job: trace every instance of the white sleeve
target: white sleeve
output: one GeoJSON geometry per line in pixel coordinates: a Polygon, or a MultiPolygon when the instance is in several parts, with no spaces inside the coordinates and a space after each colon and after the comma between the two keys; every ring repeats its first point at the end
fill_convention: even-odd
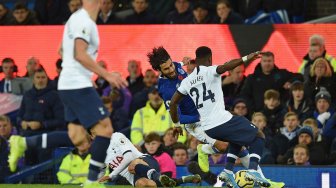
{"type": "Polygon", "coordinates": [[[73,38],[76,39],[76,38],[80,38],[84,40],[88,43],[90,43],[91,35],[92,23],[89,23],[91,22],[84,20],[86,21],[81,21],[81,23],[78,23],[72,24],[72,28],[71,29],[73,34],[73,38]]]}
{"type": "Polygon", "coordinates": [[[188,90],[187,81],[185,78],[181,83],[178,89],[176,90],[179,92],[184,95],[188,95],[188,90]]]}
{"type": "Polygon", "coordinates": [[[209,75],[210,74],[212,76],[220,76],[222,75],[218,74],[216,70],[218,66],[216,65],[212,66],[207,67],[207,71],[209,75]]]}

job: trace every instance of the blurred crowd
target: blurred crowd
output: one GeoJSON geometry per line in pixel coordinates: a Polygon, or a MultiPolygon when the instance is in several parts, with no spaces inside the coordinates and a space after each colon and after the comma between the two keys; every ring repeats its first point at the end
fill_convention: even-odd
{"type": "MultiPolygon", "coordinates": [[[[286,0],[284,1],[270,0],[184,0],[104,0],[100,7],[100,11],[97,23],[100,24],[237,24],[276,23],[300,23],[304,21],[305,6],[306,0],[286,0]]],[[[0,25],[47,25],[64,24],[72,14],[81,7],[81,0],[35,0],[33,4],[33,9],[29,9],[26,3],[19,1],[10,9],[5,4],[0,2],[0,25]]]]}
{"type": "MultiPolygon", "coordinates": [[[[309,38],[309,50],[302,60],[302,64],[297,72],[292,72],[277,67],[276,58],[272,52],[265,52],[252,74],[245,76],[245,65],[237,67],[222,77],[222,87],[226,108],[236,115],[248,117],[266,136],[266,143],[260,164],[303,165],[330,165],[336,163],[336,115],[335,111],[336,97],[336,60],[332,55],[328,54],[323,36],[316,34],[309,38]]],[[[114,131],[124,133],[138,149],[155,157],[164,168],[161,172],[168,172],[172,177],[176,176],[176,165],[186,165],[193,161],[197,161],[197,145],[201,142],[186,133],[178,139],[173,136],[173,124],[157,88],[158,73],[151,69],[142,70],[140,60],[128,60],[128,75],[126,79],[129,85],[127,88],[117,89],[110,86],[107,81],[100,77],[95,80],[94,84],[104,104],[109,111],[114,131]]],[[[17,67],[13,58],[7,57],[2,59],[0,72],[5,76],[0,82],[0,97],[22,96],[22,101],[18,109],[0,115],[0,169],[1,173],[0,182],[10,173],[7,166],[8,146],[8,139],[13,135],[31,136],[67,129],[64,117],[64,110],[57,91],[58,76],[53,79],[49,78],[38,57],[32,57],[27,60],[25,77],[17,77],[17,67]]],[[[72,180],[69,174],[80,174],[87,173],[85,165],[88,165],[88,144],[87,148],[77,148],[65,158],[58,174],[58,179],[62,184],[72,180]],[[78,168],[73,169],[72,161],[78,168]]],[[[28,150],[20,167],[35,165],[51,158],[53,150],[47,149],[28,150]]],[[[225,164],[226,153],[210,155],[209,160],[210,164],[225,164]]],[[[58,59],[55,64],[58,75],[62,69],[62,59],[58,59]]],[[[185,67],[187,72],[191,73],[196,65],[192,63],[185,67]]],[[[106,70],[108,65],[104,60],[100,60],[98,64],[106,70]]]]}

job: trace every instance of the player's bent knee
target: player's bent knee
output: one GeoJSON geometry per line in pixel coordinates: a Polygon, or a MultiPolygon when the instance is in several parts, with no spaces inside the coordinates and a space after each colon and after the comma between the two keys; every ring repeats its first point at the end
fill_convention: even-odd
{"type": "Polygon", "coordinates": [[[157,187],[156,183],[152,180],[145,178],[141,178],[139,179],[135,182],[135,186],[138,187],[157,187]]]}
{"type": "Polygon", "coordinates": [[[74,124],[69,124],[68,129],[68,135],[72,142],[75,146],[80,145],[86,138],[87,140],[87,133],[86,131],[82,126],[74,124]]]}
{"type": "Polygon", "coordinates": [[[96,136],[96,135],[110,138],[112,136],[113,130],[111,121],[108,117],[102,120],[94,126],[92,127],[90,131],[96,136]]]}
{"type": "Polygon", "coordinates": [[[225,152],[227,150],[228,146],[228,142],[224,142],[220,141],[217,140],[215,143],[215,145],[216,149],[220,152],[225,152]]]}
{"type": "Polygon", "coordinates": [[[134,160],[129,164],[128,171],[133,174],[135,174],[135,169],[136,165],[141,164],[149,166],[148,165],[143,159],[136,159],[134,160]]]}

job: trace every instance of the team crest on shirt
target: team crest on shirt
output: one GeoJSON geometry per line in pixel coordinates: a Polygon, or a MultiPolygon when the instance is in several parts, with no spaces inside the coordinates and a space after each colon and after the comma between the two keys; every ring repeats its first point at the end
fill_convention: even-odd
{"type": "Polygon", "coordinates": [[[125,144],[126,142],[127,141],[123,138],[120,138],[120,142],[121,144],[125,144]]]}
{"type": "Polygon", "coordinates": [[[178,71],[180,74],[184,74],[186,72],[182,69],[178,68],[178,71]]]}

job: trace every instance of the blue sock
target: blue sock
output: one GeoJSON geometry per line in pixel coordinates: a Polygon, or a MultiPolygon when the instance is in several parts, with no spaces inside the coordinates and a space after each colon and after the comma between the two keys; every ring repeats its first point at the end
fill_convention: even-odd
{"type": "Polygon", "coordinates": [[[28,137],[26,137],[26,141],[27,145],[28,148],[47,149],[45,148],[51,149],[49,148],[64,147],[73,147],[73,145],[66,131],[53,131],[55,132],[46,133],[42,133],[44,134],[28,137]]]}
{"type": "Polygon", "coordinates": [[[259,164],[260,159],[262,155],[263,149],[265,144],[265,140],[263,138],[257,137],[256,137],[250,145],[249,149],[250,153],[250,158],[249,169],[252,169],[257,170],[257,168],[259,164]]]}
{"type": "Polygon", "coordinates": [[[96,136],[90,148],[91,160],[90,159],[89,171],[88,180],[91,181],[96,181],[98,178],[98,174],[100,173],[100,169],[104,167],[105,166],[104,163],[106,156],[106,152],[108,148],[110,142],[110,138],[100,136],[96,136]]]}
{"type": "Polygon", "coordinates": [[[142,164],[137,164],[135,167],[135,172],[138,176],[147,178],[155,181],[158,180],[159,180],[160,174],[161,173],[159,173],[154,169],[146,165],[142,164]]]}
{"type": "Polygon", "coordinates": [[[239,145],[230,143],[229,146],[229,148],[227,156],[227,160],[225,168],[225,170],[232,171],[233,171],[234,165],[237,158],[238,158],[238,154],[239,154],[241,150],[241,146],[239,145]]]}

